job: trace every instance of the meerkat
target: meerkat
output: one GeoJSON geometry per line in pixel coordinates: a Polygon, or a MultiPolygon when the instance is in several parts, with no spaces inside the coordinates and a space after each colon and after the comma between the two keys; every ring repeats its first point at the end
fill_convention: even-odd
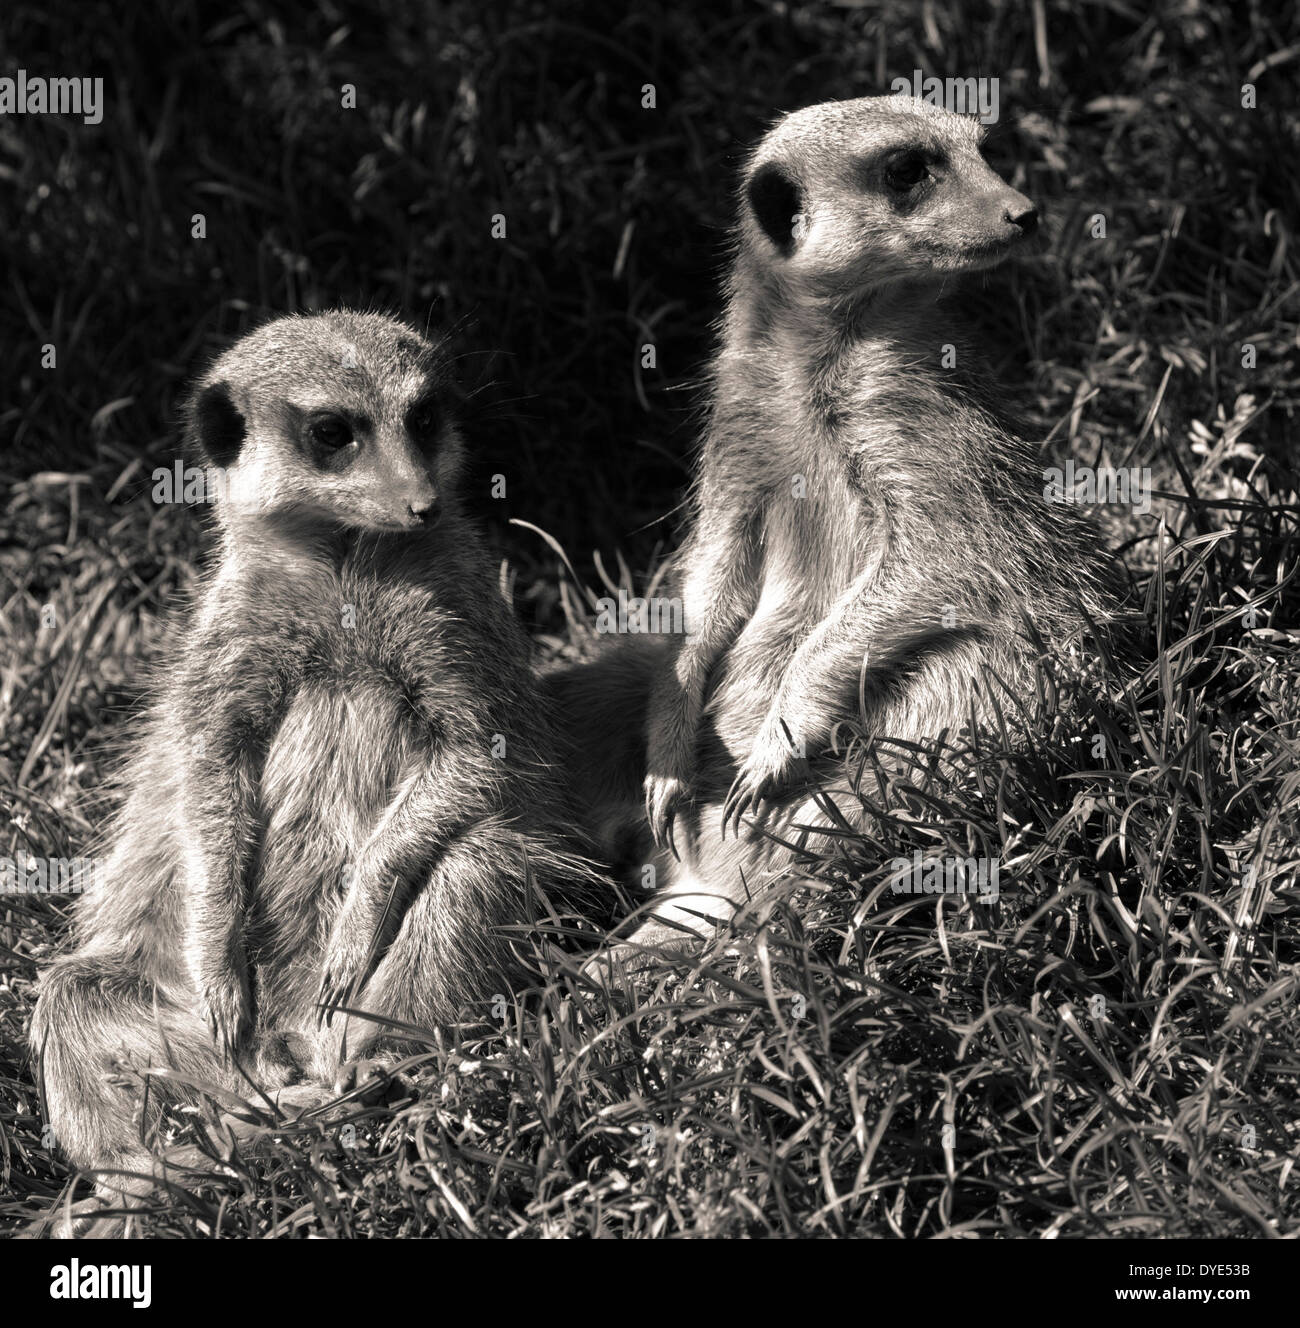
{"type": "Polygon", "coordinates": [[[968,330],[942,298],[958,276],[1002,263],[1036,231],[1037,209],[985,164],[980,123],[913,99],[893,95],[817,105],[786,116],[761,140],[745,168],[719,348],[712,369],[709,415],[692,494],[693,522],[671,576],[685,608],[686,632],[658,646],[609,652],[587,677],[574,670],[551,686],[585,710],[591,690],[622,687],[632,714],[646,701],[644,808],[668,881],[655,915],[631,940],[646,945],[705,930],[793,863],[792,841],[841,815],[861,821],[861,800],[833,788],[837,726],[852,719],[872,738],[925,745],[988,717],[1000,685],[1024,696],[1041,641],[1060,646],[1106,615],[1108,599],[1095,534],[1074,508],[1047,504],[1035,450],[1007,432],[989,404],[996,394],[972,352],[968,330]]]}
{"type": "Polygon", "coordinates": [[[125,768],[125,802],[107,834],[106,888],[79,901],[72,948],[44,972],[30,1032],[56,1143],[81,1168],[150,1172],[149,1134],[164,1103],[192,1096],[191,1083],[245,1092],[304,1081],[345,1088],[356,1064],[394,1044],[388,1020],[426,1029],[458,1020],[517,973],[504,927],[525,923],[530,886],[570,900],[597,880],[577,846],[555,763],[554,734],[532,678],[527,640],[501,594],[493,561],[455,494],[465,449],[451,406],[448,351],[386,316],[345,312],[278,318],[237,342],[201,379],[188,411],[188,435],[217,478],[218,551],[125,768]],[[331,1013],[339,1005],[376,1018],[331,1013]]]}

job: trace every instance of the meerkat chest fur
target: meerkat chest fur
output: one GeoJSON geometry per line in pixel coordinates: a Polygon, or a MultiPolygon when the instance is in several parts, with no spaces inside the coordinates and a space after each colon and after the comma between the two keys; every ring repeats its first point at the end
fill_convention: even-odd
{"type": "Polygon", "coordinates": [[[228,551],[201,599],[190,651],[195,670],[212,681],[211,705],[249,688],[248,714],[264,733],[257,794],[264,843],[258,892],[272,899],[284,882],[337,882],[339,873],[326,868],[354,858],[404,779],[429,765],[438,747],[444,718],[469,727],[478,713],[471,684],[458,664],[462,656],[455,626],[460,616],[445,582],[458,560],[449,549],[450,568],[408,539],[400,552],[384,549],[382,536],[351,536],[349,549],[242,547],[228,551]]]}
{"type": "Polygon", "coordinates": [[[857,507],[852,491],[852,470],[841,434],[842,360],[802,327],[762,320],[760,292],[733,288],[726,341],[717,361],[714,415],[704,465],[716,469],[712,482],[746,498],[752,518],[758,584],[755,621],[791,614],[813,620],[855,575],[857,507]]]}
{"type": "Polygon", "coordinates": [[[960,321],[929,274],[835,297],[810,292],[799,275],[776,277],[751,250],[759,241],[748,236],[731,275],[722,349],[716,364],[714,418],[705,451],[706,484],[746,495],[753,514],[757,592],[754,612],[738,648],[781,637],[794,642],[840,598],[888,562],[938,560],[934,565],[953,567],[951,543],[961,536],[971,577],[955,567],[953,581],[998,580],[1013,546],[998,535],[1007,518],[1041,527],[1045,518],[1029,501],[1034,495],[1031,452],[1001,427],[982,405],[977,357],[960,321]]]}
{"type": "Polygon", "coordinates": [[[718,360],[715,414],[704,463],[715,468],[713,484],[750,494],[755,548],[755,609],[736,646],[741,653],[790,647],[870,570],[915,542],[917,525],[950,506],[953,493],[971,468],[955,448],[918,446],[913,435],[919,429],[948,439],[962,432],[960,396],[924,363],[933,350],[933,335],[916,309],[890,311],[869,329],[852,316],[832,320],[784,301],[774,303],[757,278],[745,283],[743,267],[732,289],[727,339],[718,360]]]}

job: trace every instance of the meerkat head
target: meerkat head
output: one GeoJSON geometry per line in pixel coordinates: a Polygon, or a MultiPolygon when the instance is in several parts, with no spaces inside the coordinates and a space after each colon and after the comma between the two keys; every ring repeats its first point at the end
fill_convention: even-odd
{"type": "Polygon", "coordinates": [[[449,412],[447,359],[443,349],[387,316],[341,311],[279,318],[249,334],[221,356],[202,379],[188,408],[188,439],[204,459],[224,474],[217,516],[227,524],[251,516],[276,517],[363,531],[413,531],[433,525],[459,471],[464,447],[449,412]]]}
{"type": "Polygon", "coordinates": [[[977,121],[908,97],[895,95],[821,104],[787,115],[762,139],[745,172],[741,232],[746,247],[784,286],[797,283],[815,295],[849,296],[897,281],[969,271],[997,264],[1037,228],[1037,213],[1030,201],[995,174],[980,154],[985,130],[977,121]]]}

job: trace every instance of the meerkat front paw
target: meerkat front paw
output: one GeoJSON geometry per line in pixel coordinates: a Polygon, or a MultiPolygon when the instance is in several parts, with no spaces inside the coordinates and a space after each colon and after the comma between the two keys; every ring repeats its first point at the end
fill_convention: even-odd
{"type": "Polygon", "coordinates": [[[250,1024],[251,1004],[247,975],[242,966],[231,966],[223,971],[209,975],[203,983],[200,996],[201,1012],[215,1046],[226,1061],[233,1063],[236,1052],[242,1045],[250,1024]]]}
{"type": "Polygon", "coordinates": [[[644,782],[646,814],[656,845],[665,846],[680,860],[674,838],[674,821],[681,806],[692,799],[693,793],[688,776],[673,774],[658,775],[650,773],[644,782]]]}
{"type": "Polygon", "coordinates": [[[105,1199],[97,1196],[73,1203],[60,1204],[57,1211],[52,1209],[44,1221],[50,1223],[49,1234],[56,1240],[85,1238],[89,1236],[115,1238],[123,1236],[126,1220],[124,1216],[111,1214],[111,1204],[105,1199]]]}
{"type": "Polygon", "coordinates": [[[749,757],[738,771],[724,802],[722,816],[722,828],[724,836],[729,824],[739,836],[741,817],[748,812],[757,817],[763,814],[765,804],[797,783],[807,775],[807,762],[783,720],[765,722],[755,741],[749,757]]]}
{"type": "Polygon", "coordinates": [[[339,929],[344,934],[332,940],[326,951],[318,997],[317,1027],[329,1026],[338,1007],[353,1004],[368,976],[365,970],[369,957],[369,943],[363,945],[356,937],[357,928],[345,926],[339,929]]]}
{"type": "Polygon", "coordinates": [[[357,1090],[362,1099],[374,1096],[390,1082],[394,1058],[389,1054],[380,1054],[372,1056],[365,1056],[341,1063],[333,1081],[333,1091],[340,1096],[357,1090]]]}
{"type": "Polygon", "coordinates": [[[290,1120],[294,1120],[327,1106],[334,1098],[328,1086],[312,1081],[308,1081],[286,1086],[268,1094],[272,1104],[280,1117],[290,1120]]]}
{"type": "Polygon", "coordinates": [[[621,971],[627,970],[629,963],[638,959],[640,955],[636,948],[625,941],[612,943],[593,954],[585,961],[581,970],[581,976],[599,986],[608,987],[616,985],[621,971]]]}
{"type": "Polygon", "coordinates": [[[318,992],[317,1027],[329,1026],[336,1011],[341,1007],[351,1003],[357,984],[359,965],[344,956],[327,956],[318,992]]]}
{"type": "Polygon", "coordinates": [[[674,682],[666,678],[659,683],[650,702],[647,730],[647,773],[644,783],[646,814],[656,845],[667,846],[680,861],[673,834],[673,824],[679,808],[694,797],[695,747],[699,708],[690,691],[680,691],[674,682]]]}

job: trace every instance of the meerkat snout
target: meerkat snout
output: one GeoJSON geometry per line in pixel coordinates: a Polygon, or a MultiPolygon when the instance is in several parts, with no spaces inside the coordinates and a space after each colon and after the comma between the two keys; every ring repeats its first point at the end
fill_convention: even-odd
{"type": "Polygon", "coordinates": [[[439,346],[382,316],[336,312],[276,321],[251,334],[222,356],[205,376],[189,409],[188,434],[191,447],[226,476],[216,514],[226,526],[245,520],[272,519],[299,512],[342,529],[409,533],[434,526],[461,470],[462,443],[450,413],[446,359],[439,346]]]}
{"type": "Polygon", "coordinates": [[[439,494],[434,472],[437,457],[429,458],[400,431],[390,436],[378,438],[363,462],[358,477],[358,493],[361,498],[371,500],[376,509],[366,524],[377,529],[390,526],[411,530],[434,525],[439,512],[439,494]]]}
{"type": "Polygon", "coordinates": [[[414,524],[428,526],[436,522],[439,515],[439,507],[436,495],[430,491],[428,496],[408,501],[408,512],[414,524]]]}
{"type": "Polygon", "coordinates": [[[1007,185],[989,169],[989,192],[982,196],[980,204],[982,213],[977,225],[987,231],[988,239],[993,244],[1012,245],[1033,235],[1038,225],[1038,211],[1034,204],[1022,194],[1007,185]]]}
{"type": "Polygon", "coordinates": [[[1026,237],[1030,236],[1036,231],[1039,221],[1037,208],[1022,196],[1017,196],[1015,203],[1010,203],[1004,206],[1004,219],[1019,230],[1026,237]]]}

